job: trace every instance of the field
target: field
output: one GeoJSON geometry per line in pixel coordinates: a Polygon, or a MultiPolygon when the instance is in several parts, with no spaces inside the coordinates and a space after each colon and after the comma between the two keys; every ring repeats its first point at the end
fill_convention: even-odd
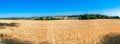
{"type": "Polygon", "coordinates": [[[118,19],[97,19],[95,20],[47,20],[49,21],[45,20],[41,21],[37,20],[0,20],[0,44],[120,44],[120,20],[118,19]]]}

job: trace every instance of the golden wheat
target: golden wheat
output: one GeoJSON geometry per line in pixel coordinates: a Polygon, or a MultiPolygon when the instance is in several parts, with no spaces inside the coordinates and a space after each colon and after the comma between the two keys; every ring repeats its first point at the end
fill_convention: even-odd
{"type": "MultiPolygon", "coordinates": [[[[19,25],[15,27],[7,27],[7,26],[4,28],[0,28],[0,34],[1,34],[5,35],[2,37],[9,39],[17,40],[22,41],[27,41],[29,42],[30,40],[31,44],[99,44],[99,43],[103,36],[109,33],[119,33],[120,31],[120,20],[110,19],[98,19],[96,20],[59,20],[43,21],[27,20],[0,20],[1,23],[18,23],[19,25]]],[[[28,44],[30,43],[25,43],[28,44]]],[[[22,42],[21,44],[23,44],[22,42]]]]}

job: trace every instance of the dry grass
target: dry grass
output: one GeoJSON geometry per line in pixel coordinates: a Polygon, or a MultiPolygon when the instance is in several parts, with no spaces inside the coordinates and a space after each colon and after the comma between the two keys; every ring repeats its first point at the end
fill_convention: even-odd
{"type": "MultiPolygon", "coordinates": [[[[4,44],[18,44],[18,43],[21,44],[103,44],[105,43],[101,43],[101,40],[105,38],[103,38],[106,34],[113,33],[118,33],[116,34],[120,33],[120,20],[110,19],[99,19],[95,20],[63,20],[47,21],[42,21],[26,20],[0,20],[0,22],[5,23],[18,23],[19,25],[14,27],[4,26],[6,28],[0,28],[0,33],[2,37],[1,36],[1,41],[4,42],[4,44]],[[9,42],[12,41],[13,41],[13,43],[9,42]],[[6,41],[9,43],[5,43],[6,41]],[[16,42],[17,40],[17,43],[16,42]]],[[[112,37],[112,34],[111,35],[112,37]]]]}

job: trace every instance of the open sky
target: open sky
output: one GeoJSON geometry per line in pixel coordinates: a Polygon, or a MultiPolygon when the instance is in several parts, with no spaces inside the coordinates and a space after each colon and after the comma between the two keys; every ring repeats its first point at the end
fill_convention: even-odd
{"type": "Polygon", "coordinates": [[[0,0],[0,17],[22,17],[37,16],[48,16],[63,15],[68,15],[77,14],[92,13],[96,13],[108,15],[116,15],[120,16],[120,0],[0,0]]]}

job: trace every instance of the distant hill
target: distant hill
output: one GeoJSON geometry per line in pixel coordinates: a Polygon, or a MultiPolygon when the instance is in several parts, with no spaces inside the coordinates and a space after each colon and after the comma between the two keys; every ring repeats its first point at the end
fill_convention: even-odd
{"type": "Polygon", "coordinates": [[[82,15],[72,15],[66,16],[68,15],[64,16],[46,16],[40,17],[42,16],[30,17],[20,17],[6,18],[0,18],[2,20],[6,20],[4,19],[9,20],[82,20],[95,19],[120,19],[120,17],[118,16],[110,16],[98,14],[84,14],[82,15]]]}

